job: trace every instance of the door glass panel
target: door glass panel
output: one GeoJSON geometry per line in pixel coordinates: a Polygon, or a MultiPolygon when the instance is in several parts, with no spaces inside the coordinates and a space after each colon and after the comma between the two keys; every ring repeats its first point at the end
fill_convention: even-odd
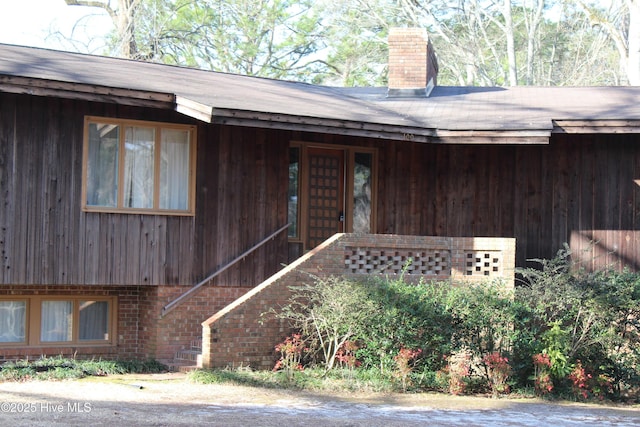
{"type": "Polygon", "coordinates": [[[371,233],[371,228],[370,220],[371,216],[371,191],[372,169],[372,153],[355,153],[354,173],[353,192],[354,196],[353,205],[353,232],[360,233],[371,233]]]}
{"type": "Polygon", "coordinates": [[[288,237],[298,237],[298,222],[299,200],[299,195],[298,191],[299,185],[299,164],[300,151],[299,147],[291,147],[289,153],[289,176],[288,199],[288,220],[289,224],[288,233],[288,237]]]}

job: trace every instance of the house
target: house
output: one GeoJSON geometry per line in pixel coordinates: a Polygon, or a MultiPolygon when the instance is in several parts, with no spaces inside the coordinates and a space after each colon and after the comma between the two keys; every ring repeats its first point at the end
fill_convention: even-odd
{"type": "MultiPolygon", "coordinates": [[[[61,354],[88,357],[172,359],[175,352],[204,336],[205,366],[226,362],[224,353],[211,362],[215,348],[252,347],[242,336],[262,336],[262,331],[220,320],[280,277],[282,265],[298,266],[319,250],[342,244],[336,263],[357,264],[356,257],[411,258],[410,248],[431,247],[435,252],[425,255],[425,272],[452,272],[454,249],[437,249],[434,242],[452,248],[466,241],[474,251],[484,237],[494,252],[510,253],[503,241],[515,242],[515,266],[525,266],[531,258],[549,258],[567,241],[587,266],[640,266],[640,87],[438,87],[436,60],[424,31],[402,28],[390,34],[389,88],[334,88],[18,46],[0,45],[0,360],[61,354]],[[358,254],[364,240],[373,246],[380,241],[404,251],[402,255],[358,254]],[[349,245],[335,236],[352,236],[349,245]]],[[[482,275],[499,270],[499,256],[475,266],[482,275]]]]}

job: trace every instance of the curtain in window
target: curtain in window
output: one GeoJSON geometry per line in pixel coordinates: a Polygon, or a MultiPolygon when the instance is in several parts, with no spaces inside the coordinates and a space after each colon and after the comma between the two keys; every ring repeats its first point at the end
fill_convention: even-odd
{"type": "Polygon", "coordinates": [[[154,135],[155,131],[153,128],[131,127],[127,127],[125,134],[124,188],[124,199],[123,206],[130,208],[144,208],[148,209],[153,208],[154,156],[154,135]]]}
{"type": "Polygon", "coordinates": [[[40,340],[44,342],[49,342],[72,341],[72,335],[73,301],[42,301],[41,306],[41,335],[40,340]]]}
{"type": "Polygon", "coordinates": [[[104,206],[115,207],[117,203],[118,159],[119,133],[119,127],[113,124],[91,123],[89,127],[88,153],[87,172],[87,204],[93,206],[104,206]]]}
{"type": "Polygon", "coordinates": [[[107,301],[80,301],[79,312],[79,340],[108,340],[109,304],[107,301]]]}
{"type": "Polygon", "coordinates": [[[189,139],[189,131],[168,129],[162,130],[161,147],[160,174],[160,209],[187,210],[189,203],[188,197],[189,181],[190,150],[189,139]]]}
{"type": "Polygon", "coordinates": [[[0,342],[6,343],[9,342],[25,342],[26,301],[0,301],[0,342]]]}

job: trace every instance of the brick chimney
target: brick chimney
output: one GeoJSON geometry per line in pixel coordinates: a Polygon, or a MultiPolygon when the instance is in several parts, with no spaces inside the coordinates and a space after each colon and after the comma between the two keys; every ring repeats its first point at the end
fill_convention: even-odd
{"type": "Polygon", "coordinates": [[[438,66],[436,56],[426,30],[418,28],[391,28],[388,37],[389,56],[388,69],[388,97],[414,97],[419,96],[428,97],[433,88],[437,85],[438,66]]]}

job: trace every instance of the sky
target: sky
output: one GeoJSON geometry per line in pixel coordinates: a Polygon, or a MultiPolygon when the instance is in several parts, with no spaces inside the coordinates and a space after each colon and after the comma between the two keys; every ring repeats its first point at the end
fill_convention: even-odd
{"type": "Polygon", "coordinates": [[[100,54],[104,44],[104,37],[112,28],[112,23],[108,15],[100,9],[81,6],[68,6],[64,0],[0,0],[0,43],[49,48],[100,54]],[[74,42],[69,41],[72,35],[78,41],[74,42]]]}

